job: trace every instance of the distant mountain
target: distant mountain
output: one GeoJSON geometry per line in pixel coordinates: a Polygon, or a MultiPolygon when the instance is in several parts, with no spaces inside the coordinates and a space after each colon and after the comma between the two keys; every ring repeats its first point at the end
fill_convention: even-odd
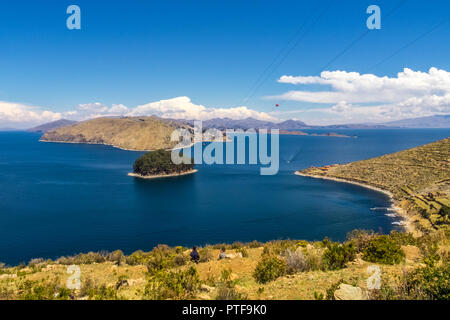
{"type": "Polygon", "coordinates": [[[250,117],[245,119],[236,120],[228,118],[216,118],[204,121],[203,122],[203,128],[206,129],[211,128],[215,128],[220,130],[229,129],[241,129],[245,130],[253,128],[256,129],[271,129],[290,130],[303,129],[310,128],[304,122],[295,120],[287,120],[280,123],[275,123],[275,122],[259,120],[250,117]]]}
{"type": "Polygon", "coordinates": [[[28,129],[27,131],[32,132],[40,132],[44,133],[48,131],[53,130],[70,125],[78,123],[75,121],[73,121],[65,119],[60,119],[62,120],[59,120],[47,123],[28,129]]]}
{"type": "Polygon", "coordinates": [[[0,128],[0,131],[19,131],[19,129],[6,127],[4,128],[0,128]]]}
{"type": "Polygon", "coordinates": [[[401,120],[384,123],[384,125],[391,127],[410,128],[450,128],[450,115],[438,115],[434,116],[426,117],[407,119],[401,120]]]}
{"type": "Polygon", "coordinates": [[[384,129],[388,128],[388,126],[384,124],[372,124],[368,123],[368,124],[361,123],[359,124],[347,124],[337,125],[317,126],[313,128],[320,129],[381,129],[385,128],[384,129]]]}

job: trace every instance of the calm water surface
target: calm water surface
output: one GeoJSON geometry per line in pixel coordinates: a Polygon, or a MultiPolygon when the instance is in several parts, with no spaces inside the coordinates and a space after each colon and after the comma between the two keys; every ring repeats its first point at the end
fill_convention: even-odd
{"type": "Polygon", "coordinates": [[[23,132],[0,132],[0,261],[13,264],[37,257],[55,258],[80,252],[121,249],[127,253],[140,249],[149,250],[157,244],[184,245],[291,238],[317,240],[327,236],[335,240],[343,240],[347,232],[357,228],[380,230],[388,232],[395,227],[396,218],[387,217],[383,212],[370,211],[371,207],[386,207],[390,203],[385,195],[357,186],[296,176],[293,171],[311,166],[341,163],[369,158],[424,144],[450,136],[450,130],[406,130],[333,130],[350,135],[357,135],[358,139],[350,138],[296,136],[280,136],[280,172],[274,176],[259,176],[259,167],[244,165],[214,166],[198,166],[199,172],[193,175],[167,179],[143,180],[128,177],[135,159],[143,153],[119,150],[109,146],[74,144],[46,143],[38,142],[39,135],[23,132]]]}

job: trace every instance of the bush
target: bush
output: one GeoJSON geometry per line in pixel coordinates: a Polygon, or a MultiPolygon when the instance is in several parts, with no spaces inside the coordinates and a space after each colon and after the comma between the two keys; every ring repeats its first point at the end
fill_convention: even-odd
{"type": "Polygon", "coordinates": [[[149,273],[153,273],[159,270],[165,269],[166,268],[170,268],[176,266],[174,261],[176,256],[175,250],[164,244],[160,244],[152,250],[148,256],[146,265],[149,273]]]}
{"type": "Polygon", "coordinates": [[[86,264],[101,263],[106,261],[106,253],[93,252],[90,252],[86,253],[82,253],[74,256],[68,257],[62,257],[57,260],[58,264],[69,265],[77,265],[86,264]]]}
{"type": "Polygon", "coordinates": [[[423,256],[423,260],[425,264],[432,266],[441,259],[439,252],[439,241],[443,241],[442,235],[438,233],[431,233],[433,234],[428,234],[418,239],[418,245],[420,249],[423,256]]]}
{"type": "Polygon", "coordinates": [[[209,247],[205,247],[200,249],[199,250],[200,259],[199,262],[208,262],[214,259],[212,252],[212,251],[209,247]]]}
{"type": "Polygon", "coordinates": [[[297,247],[297,241],[291,240],[276,240],[270,242],[266,244],[270,252],[276,255],[280,255],[282,254],[288,249],[295,251],[297,247]]]}
{"type": "Polygon", "coordinates": [[[399,232],[394,230],[389,234],[390,238],[398,244],[401,245],[415,245],[418,243],[412,234],[413,233],[399,232]]]}
{"type": "Polygon", "coordinates": [[[250,248],[258,248],[264,246],[264,244],[258,241],[255,240],[251,242],[246,245],[250,248]]]}
{"type": "Polygon", "coordinates": [[[308,263],[306,258],[304,254],[303,253],[301,248],[296,249],[298,250],[293,251],[289,249],[286,250],[285,257],[287,269],[287,273],[289,274],[293,274],[299,272],[308,271],[309,269],[308,263]]]}
{"type": "Polygon", "coordinates": [[[418,268],[404,275],[402,286],[400,287],[399,294],[399,298],[405,299],[450,300],[450,270],[449,266],[427,266],[425,267],[418,268]]]}
{"type": "Polygon", "coordinates": [[[286,272],[286,265],[285,261],[275,256],[264,256],[257,265],[254,271],[253,276],[257,282],[262,283],[266,283],[275,279],[285,274],[286,272]]]}
{"type": "Polygon", "coordinates": [[[244,247],[244,244],[241,242],[237,241],[231,244],[231,249],[239,249],[244,247]]]}
{"type": "Polygon", "coordinates": [[[377,263],[388,264],[392,265],[400,263],[404,259],[405,255],[399,244],[390,237],[386,235],[382,235],[375,238],[370,241],[367,248],[363,252],[363,258],[365,261],[377,263]]]}
{"type": "Polygon", "coordinates": [[[326,291],[326,300],[335,300],[334,294],[337,289],[338,291],[338,287],[339,289],[340,284],[345,283],[343,279],[340,280],[332,284],[326,291]]]}
{"type": "Polygon", "coordinates": [[[226,269],[222,271],[221,279],[217,287],[217,294],[215,299],[218,300],[243,300],[247,299],[247,296],[241,293],[237,292],[235,288],[235,284],[231,279],[232,270],[230,269],[226,269]]]}
{"type": "Polygon", "coordinates": [[[147,261],[150,254],[148,253],[146,253],[141,250],[137,250],[125,258],[125,260],[126,264],[131,265],[142,265],[146,264],[147,261]]]}
{"type": "Polygon", "coordinates": [[[18,288],[21,299],[28,300],[69,300],[72,292],[68,289],[63,287],[58,284],[58,278],[50,282],[45,282],[33,281],[27,280],[20,284],[18,288]]]}
{"type": "Polygon", "coordinates": [[[188,263],[190,259],[189,257],[181,253],[174,258],[174,262],[176,266],[182,266],[188,263]]]}
{"type": "Polygon", "coordinates": [[[122,251],[121,250],[117,250],[108,254],[106,258],[108,261],[116,263],[118,265],[120,265],[125,259],[125,257],[122,251]]]}
{"type": "Polygon", "coordinates": [[[370,230],[359,230],[357,229],[347,233],[347,240],[353,244],[355,248],[356,252],[361,252],[365,249],[367,248],[369,242],[374,236],[374,232],[370,230]]]}
{"type": "Polygon", "coordinates": [[[242,257],[245,258],[249,256],[248,251],[243,247],[241,248],[236,250],[237,253],[241,253],[242,257]]]}
{"type": "Polygon", "coordinates": [[[179,271],[172,271],[162,270],[157,272],[149,279],[145,289],[144,297],[154,300],[177,299],[187,299],[192,298],[195,292],[199,289],[200,283],[199,276],[197,270],[193,265],[187,269],[179,271]]]}
{"type": "Polygon", "coordinates": [[[344,268],[349,261],[353,261],[355,258],[356,252],[352,243],[344,244],[334,243],[330,243],[327,247],[323,254],[322,259],[324,269],[329,270],[335,270],[344,268]]]}
{"type": "Polygon", "coordinates": [[[117,290],[114,290],[116,289],[112,287],[108,287],[105,285],[101,285],[99,286],[95,285],[91,278],[87,278],[83,283],[80,292],[80,296],[82,297],[86,297],[90,300],[113,300],[117,299],[117,290]]]}

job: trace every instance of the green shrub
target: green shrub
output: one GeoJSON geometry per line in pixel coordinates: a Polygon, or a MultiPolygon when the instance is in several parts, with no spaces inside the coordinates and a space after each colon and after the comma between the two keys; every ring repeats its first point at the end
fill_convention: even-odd
{"type": "Polygon", "coordinates": [[[390,238],[398,244],[401,245],[415,245],[418,243],[417,242],[412,233],[400,232],[394,230],[389,234],[390,238]]]}
{"type": "Polygon", "coordinates": [[[146,265],[149,273],[153,273],[159,270],[170,268],[175,266],[175,259],[176,255],[175,250],[166,245],[160,244],[152,250],[148,256],[146,265]]]}
{"type": "Polygon", "coordinates": [[[445,218],[446,217],[448,219],[450,215],[450,207],[448,206],[442,205],[442,206],[439,211],[438,214],[445,218]]]}
{"type": "Polygon", "coordinates": [[[120,265],[125,259],[125,257],[122,251],[121,250],[117,250],[108,254],[106,258],[108,261],[116,263],[118,265],[120,265]]]}
{"type": "Polygon", "coordinates": [[[400,263],[405,258],[405,254],[402,249],[400,245],[390,237],[386,235],[378,236],[370,241],[367,248],[363,252],[363,258],[365,261],[377,263],[388,264],[392,265],[400,263]]]}
{"type": "Polygon", "coordinates": [[[297,241],[293,240],[275,240],[266,244],[272,254],[279,255],[283,254],[287,249],[292,249],[290,250],[295,251],[298,246],[297,241]]]}
{"type": "Polygon", "coordinates": [[[285,261],[275,256],[266,255],[262,257],[262,258],[257,265],[254,271],[253,276],[257,282],[262,283],[266,283],[275,279],[285,274],[286,272],[286,265],[285,261]]]}
{"type": "Polygon", "coordinates": [[[439,241],[443,240],[442,235],[438,233],[429,234],[425,235],[418,239],[418,245],[421,251],[423,258],[424,263],[431,266],[438,262],[441,258],[439,251],[439,241]]]}
{"type": "Polygon", "coordinates": [[[214,259],[214,257],[211,249],[209,248],[211,247],[203,247],[205,248],[200,248],[199,251],[200,258],[199,262],[208,262],[214,259]]]}
{"type": "Polygon", "coordinates": [[[69,300],[72,293],[69,289],[63,287],[58,284],[58,279],[54,279],[53,281],[48,282],[40,281],[36,281],[26,280],[18,286],[19,291],[19,295],[21,299],[28,300],[69,300]]]}
{"type": "Polygon", "coordinates": [[[108,287],[104,284],[99,286],[95,285],[91,278],[89,278],[82,282],[82,286],[79,294],[81,298],[82,297],[86,297],[90,300],[117,300],[117,290],[112,287],[108,287]]]}
{"type": "Polygon", "coordinates": [[[60,264],[67,265],[79,265],[86,264],[101,263],[106,261],[106,252],[90,252],[86,253],[81,253],[75,256],[63,257],[60,258],[56,261],[60,264]]]}
{"type": "Polygon", "coordinates": [[[345,283],[343,279],[340,280],[332,284],[326,291],[326,300],[335,300],[334,294],[337,289],[339,288],[340,284],[345,283]]]}
{"type": "Polygon", "coordinates": [[[174,260],[174,264],[177,266],[182,266],[188,263],[190,259],[189,257],[181,253],[176,256],[175,256],[174,260]]]}
{"type": "Polygon", "coordinates": [[[125,258],[125,260],[126,264],[131,265],[144,265],[148,261],[150,253],[146,253],[141,250],[137,250],[125,258]]]}
{"type": "Polygon", "coordinates": [[[242,248],[236,250],[237,253],[241,253],[243,258],[245,258],[249,256],[248,251],[244,248],[246,247],[242,247],[242,248]]]}
{"type": "Polygon", "coordinates": [[[197,270],[193,265],[185,270],[174,271],[162,270],[155,273],[149,280],[145,288],[144,297],[150,299],[154,300],[177,299],[187,299],[192,298],[195,292],[199,289],[200,283],[199,276],[197,270]]]}
{"type": "Polygon", "coordinates": [[[361,230],[357,229],[347,233],[347,241],[351,242],[354,245],[356,252],[361,252],[367,247],[369,242],[374,236],[374,232],[371,230],[361,230]]]}
{"type": "Polygon", "coordinates": [[[231,244],[231,249],[239,249],[244,247],[244,244],[241,242],[237,241],[231,244]]]}
{"type": "Polygon", "coordinates": [[[352,243],[344,244],[334,243],[330,243],[327,247],[322,256],[322,261],[324,269],[329,270],[335,270],[344,268],[349,261],[353,261],[355,258],[356,252],[352,243]]]}
{"type": "Polygon", "coordinates": [[[397,296],[398,299],[403,299],[434,300],[450,300],[450,269],[448,265],[444,265],[442,266],[431,266],[421,267],[405,274],[397,296]]]}
{"type": "Polygon", "coordinates": [[[226,269],[222,271],[221,278],[217,286],[217,294],[215,299],[218,300],[243,300],[247,299],[247,296],[241,293],[237,292],[235,286],[235,282],[231,280],[232,269],[226,269]]]}
{"type": "Polygon", "coordinates": [[[250,248],[258,248],[264,246],[264,244],[258,241],[255,240],[249,243],[247,243],[247,246],[250,248]]]}

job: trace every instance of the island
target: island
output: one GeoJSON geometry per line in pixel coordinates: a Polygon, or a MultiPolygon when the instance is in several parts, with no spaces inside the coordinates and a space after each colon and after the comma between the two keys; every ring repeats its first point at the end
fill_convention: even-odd
{"type": "Polygon", "coordinates": [[[301,131],[295,130],[297,131],[284,130],[280,130],[279,133],[281,135],[292,135],[311,136],[321,136],[332,137],[351,138],[358,138],[355,136],[349,136],[344,134],[340,134],[332,132],[322,133],[308,133],[301,131]]]}
{"type": "Polygon", "coordinates": [[[180,176],[190,174],[197,172],[194,166],[192,159],[190,159],[189,163],[173,164],[171,157],[171,152],[161,149],[155,151],[146,153],[136,160],[133,166],[133,172],[128,174],[130,176],[147,179],[180,176]]]}
{"type": "Polygon", "coordinates": [[[185,129],[189,131],[193,130],[189,125],[168,119],[164,119],[153,116],[143,117],[104,117],[92,119],[61,127],[45,132],[39,141],[48,142],[76,143],[109,145],[120,149],[138,151],[150,151],[160,149],[169,149],[174,147],[179,142],[171,140],[171,135],[175,129],[185,129]]]}

